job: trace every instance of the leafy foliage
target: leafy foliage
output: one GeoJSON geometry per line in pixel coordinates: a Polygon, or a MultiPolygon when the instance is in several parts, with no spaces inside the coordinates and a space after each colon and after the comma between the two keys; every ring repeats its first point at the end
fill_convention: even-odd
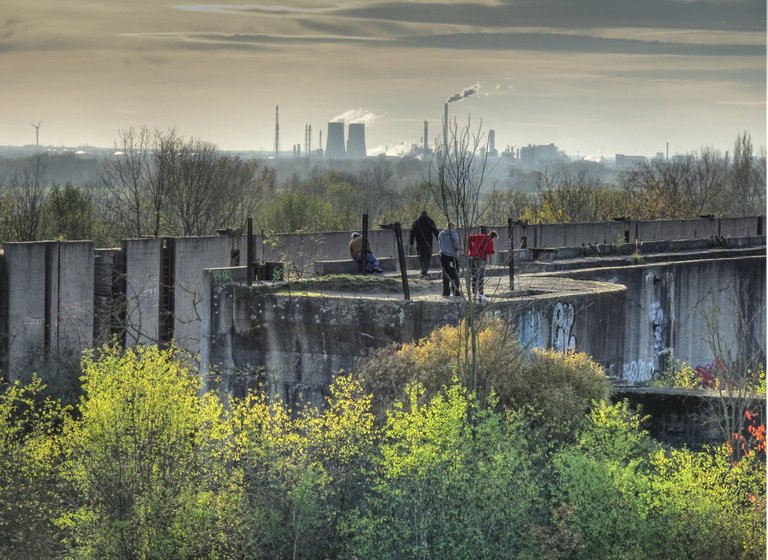
{"type": "MultiPolygon", "coordinates": [[[[174,351],[150,347],[122,352],[107,347],[84,358],[84,397],[71,411],[43,396],[39,380],[4,387],[0,399],[0,553],[4,557],[130,558],[140,559],[367,558],[763,558],[765,547],[765,461],[758,448],[749,449],[734,463],[728,444],[698,452],[665,449],[642,429],[642,418],[624,403],[594,402],[588,415],[573,425],[553,423],[542,433],[540,417],[510,399],[514,412],[491,394],[486,407],[454,376],[438,387],[439,362],[422,343],[406,350],[416,356],[406,366],[432,369],[408,374],[434,384],[408,382],[399,398],[374,416],[374,398],[355,375],[337,377],[323,406],[291,410],[257,392],[224,401],[212,392],[201,394],[201,377],[176,360],[174,351]]],[[[587,367],[583,357],[551,354],[532,366],[529,375],[543,375],[551,394],[565,373],[587,367]],[[546,368],[561,369],[546,382],[546,368]]]]}
{"type": "Polygon", "coordinates": [[[43,396],[44,387],[39,378],[33,377],[32,381],[24,386],[18,383],[2,387],[0,394],[0,556],[6,558],[22,557],[31,558],[56,557],[62,550],[63,534],[52,521],[49,509],[62,507],[66,488],[60,477],[63,455],[60,427],[66,411],[56,402],[43,396]]]}
{"type": "MultiPolygon", "coordinates": [[[[476,354],[479,389],[487,396],[495,392],[499,405],[517,410],[531,407],[539,412],[539,419],[544,425],[561,431],[568,426],[575,428],[592,401],[609,398],[610,385],[599,365],[583,354],[575,353],[562,354],[551,350],[535,350],[530,357],[524,355],[519,345],[499,319],[483,317],[478,327],[478,344],[476,354]]],[[[457,326],[444,326],[433,331],[429,337],[416,342],[390,346],[367,358],[360,367],[362,377],[368,390],[374,395],[375,408],[379,416],[395,402],[404,402],[404,388],[415,381],[424,386],[426,398],[431,398],[455,376],[468,387],[470,380],[462,378],[462,361],[465,360],[463,339],[467,326],[463,323],[457,326]]]]}

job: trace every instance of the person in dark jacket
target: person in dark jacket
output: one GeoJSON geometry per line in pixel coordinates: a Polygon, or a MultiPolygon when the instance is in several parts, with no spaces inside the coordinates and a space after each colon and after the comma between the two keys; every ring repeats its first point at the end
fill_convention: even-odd
{"type": "Polygon", "coordinates": [[[439,234],[435,223],[428,215],[426,211],[422,211],[419,217],[413,223],[411,227],[409,244],[412,252],[415,243],[420,265],[420,277],[426,279],[433,252],[432,246],[433,238],[437,238],[439,234]]]}

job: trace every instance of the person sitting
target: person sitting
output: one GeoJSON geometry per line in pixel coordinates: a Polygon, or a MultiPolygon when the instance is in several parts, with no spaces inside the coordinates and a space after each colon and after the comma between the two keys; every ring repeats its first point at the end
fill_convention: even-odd
{"type": "Polygon", "coordinates": [[[380,267],[380,263],[371,250],[370,244],[366,238],[365,250],[363,247],[363,237],[357,232],[353,232],[351,235],[351,240],[349,245],[350,257],[359,264],[365,263],[365,271],[368,273],[382,273],[382,269],[380,267]]]}

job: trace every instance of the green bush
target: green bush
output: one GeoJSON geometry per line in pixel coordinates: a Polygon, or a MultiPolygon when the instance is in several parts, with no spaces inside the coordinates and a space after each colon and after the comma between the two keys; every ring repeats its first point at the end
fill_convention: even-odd
{"type": "Polygon", "coordinates": [[[565,533],[573,536],[567,556],[580,559],[619,558],[637,559],[764,558],[766,540],[765,527],[765,466],[753,454],[735,465],[731,464],[727,446],[698,452],[687,450],[664,450],[640,428],[640,418],[629,410],[625,402],[610,406],[603,404],[596,406],[575,444],[567,446],[555,455],[552,462],[554,470],[552,498],[554,512],[559,507],[568,512],[568,517],[560,519],[565,533]]]}
{"type": "MultiPolygon", "coordinates": [[[[402,398],[387,408],[379,424],[373,414],[373,397],[354,376],[340,376],[330,388],[326,405],[292,411],[255,393],[223,403],[213,392],[200,395],[200,376],[176,362],[174,352],[148,348],[122,352],[105,347],[98,358],[84,359],[84,397],[72,412],[41,396],[41,382],[6,386],[0,396],[0,556],[7,557],[174,559],[343,558],[477,558],[630,559],[765,558],[765,465],[762,447],[746,447],[737,460],[728,445],[697,452],[665,449],[642,429],[642,417],[623,403],[594,402],[588,415],[579,420],[580,403],[563,412],[547,408],[570,405],[549,394],[565,386],[571,399],[579,398],[592,383],[568,378],[592,369],[585,357],[539,352],[514,373],[540,377],[544,388],[527,395],[521,385],[501,385],[514,411],[492,396],[484,407],[456,376],[433,390],[413,383],[402,389],[402,398]],[[536,416],[519,403],[537,401],[536,416]],[[547,432],[540,428],[547,410],[547,432]]],[[[439,380],[441,362],[429,347],[416,345],[409,349],[427,369],[403,374],[439,380]]]]}
{"type": "MultiPolygon", "coordinates": [[[[565,433],[577,427],[593,400],[606,400],[610,393],[610,384],[601,367],[585,354],[575,353],[562,354],[552,350],[534,350],[530,356],[525,356],[509,330],[501,320],[484,318],[478,325],[478,343],[476,355],[479,387],[493,389],[501,406],[518,410],[529,407],[535,409],[544,425],[558,433],[565,433]]],[[[359,368],[367,391],[374,395],[374,407],[379,418],[395,403],[405,401],[405,387],[414,382],[423,385],[426,400],[437,394],[442,387],[450,385],[452,377],[458,377],[469,387],[468,381],[462,378],[462,364],[467,364],[467,324],[463,322],[457,326],[445,326],[437,329],[428,337],[413,343],[392,346],[379,350],[362,362],[359,368]]]]}
{"type": "Polygon", "coordinates": [[[68,489],[61,477],[61,470],[64,459],[61,437],[61,424],[67,412],[59,403],[43,396],[44,386],[38,377],[33,377],[29,384],[14,383],[0,388],[0,558],[57,558],[63,550],[63,532],[55,525],[53,512],[60,510],[68,493],[68,489]]]}
{"type": "Polygon", "coordinates": [[[386,559],[419,558],[461,559],[470,558],[533,558],[538,556],[540,542],[531,536],[544,511],[530,458],[522,418],[515,415],[505,415],[489,410],[479,410],[460,384],[455,383],[422,404],[425,389],[412,385],[407,390],[407,405],[397,404],[388,416],[371,489],[356,518],[353,557],[386,559]]]}

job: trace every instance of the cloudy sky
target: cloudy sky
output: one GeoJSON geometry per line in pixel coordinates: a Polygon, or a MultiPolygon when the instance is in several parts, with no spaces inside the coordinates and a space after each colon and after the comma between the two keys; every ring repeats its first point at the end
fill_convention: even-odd
{"type": "Polygon", "coordinates": [[[40,122],[40,144],[111,146],[120,129],[143,124],[211,141],[224,150],[273,149],[275,106],[280,106],[281,150],[304,142],[305,125],[312,124],[314,146],[329,121],[339,118],[364,120],[369,151],[393,150],[421,141],[424,119],[430,122],[430,138],[439,131],[444,102],[451,98],[451,118],[496,130],[497,147],[555,143],[571,155],[651,155],[669,148],[670,153],[685,153],[707,146],[730,150],[737,134],[748,130],[756,147],[766,144],[766,5],[764,0],[278,0],[267,2],[188,3],[157,0],[2,0],[0,19],[0,144],[34,144],[35,131],[30,123],[40,122]]]}

